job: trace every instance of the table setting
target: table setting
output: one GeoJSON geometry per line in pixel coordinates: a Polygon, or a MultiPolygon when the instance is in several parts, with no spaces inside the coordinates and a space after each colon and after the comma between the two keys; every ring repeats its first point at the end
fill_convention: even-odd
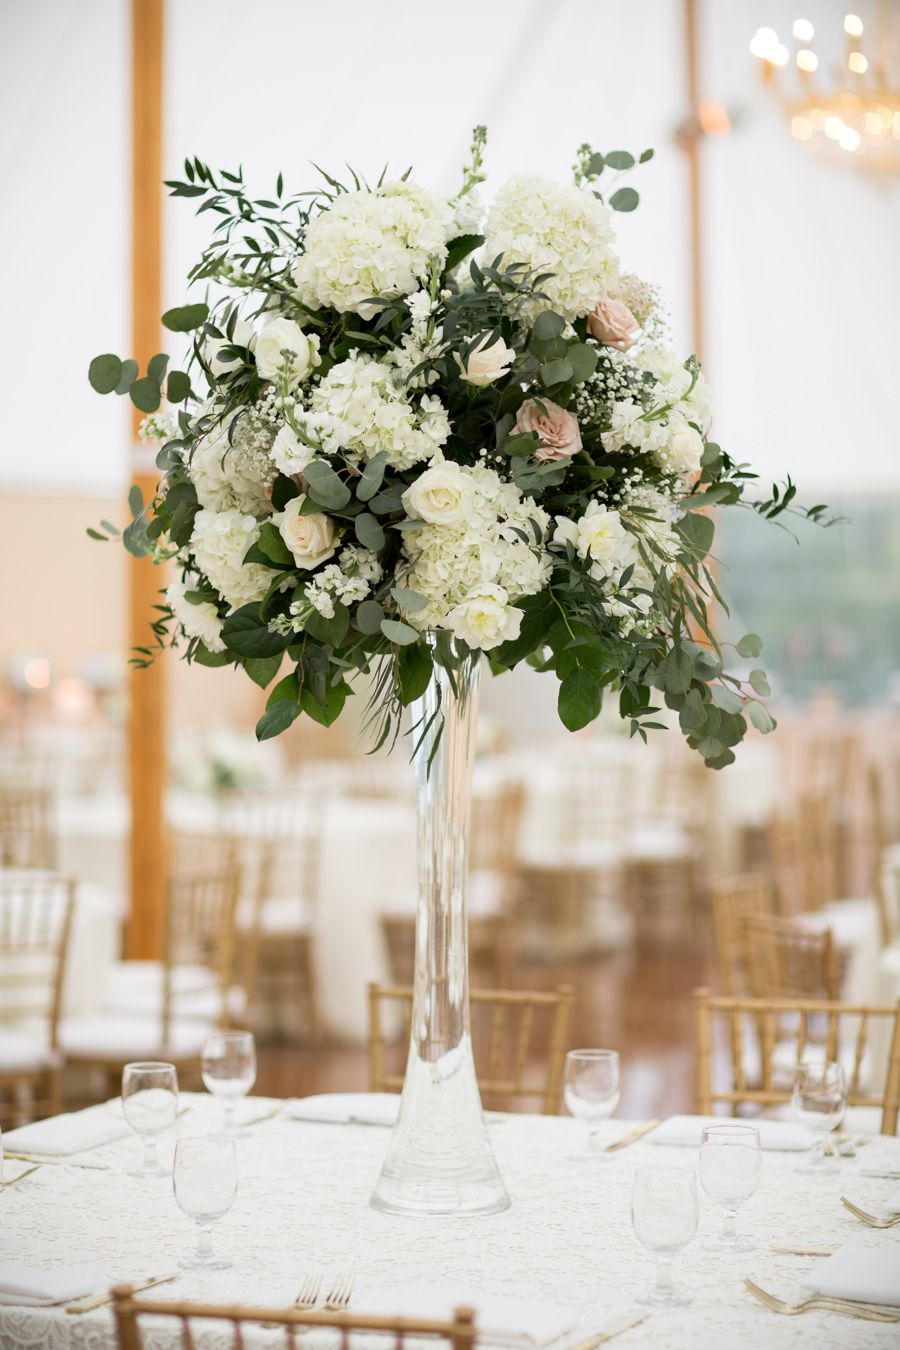
{"type": "MultiPolygon", "coordinates": [[[[123,1112],[122,1098],[7,1132],[0,1202],[0,1347],[113,1348],[117,1345],[107,1292],[119,1282],[171,1299],[272,1308],[293,1305],[414,1316],[473,1305],[483,1344],[576,1349],[621,1336],[623,1345],[677,1347],[691,1344],[861,1346],[897,1344],[900,1313],[900,1140],[875,1135],[823,1175],[801,1170],[815,1137],[794,1121],[747,1122],[679,1116],[657,1123],[608,1119],[609,1079],[595,1119],[490,1113],[492,1145],[513,1204],[496,1216],[394,1218],[367,1206],[397,1110],[389,1094],[342,1093],[292,1101],[247,1096],[250,1073],[218,1074],[213,1063],[206,1076],[216,1095],[149,1087],[168,1101],[156,1117],[123,1112]],[[157,1148],[152,1172],[140,1161],[149,1123],[157,1148]]],[[[162,1319],[147,1343],[162,1350],[177,1343],[162,1319]]],[[[263,1325],[247,1329],[248,1345],[278,1343],[263,1325]]],[[[196,1341],[204,1347],[230,1343],[212,1324],[196,1341]]]]}

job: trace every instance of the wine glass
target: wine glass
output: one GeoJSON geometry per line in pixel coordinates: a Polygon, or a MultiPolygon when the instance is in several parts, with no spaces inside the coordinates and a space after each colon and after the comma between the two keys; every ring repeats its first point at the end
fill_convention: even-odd
{"type": "Polygon", "coordinates": [[[708,1250],[733,1253],[753,1251],[753,1243],[738,1237],[736,1229],[736,1216],[739,1206],[755,1192],[758,1184],[761,1159],[761,1143],[758,1129],[754,1125],[739,1123],[725,1123],[706,1126],[703,1130],[700,1153],[700,1180],[706,1195],[723,1206],[723,1222],[720,1235],[706,1244],[708,1250]]]}
{"type": "Polygon", "coordinates": [[[256,1077],[256,1054],[253,1033],[244,1031],[214,1033],[208,1038],[203,1048],[201,1066],[204,1085],[213,1096],[222,1100],[224,1107],[223,1128],[226,1133],[236,1133],[236,1105],[253,1087],[256,1077]]]}
{"type": "Polygon", "coordinates": [[[842,1065],[833,1060],[819,1063],[802,1063],[795,1069],[792,1097],[792,1108],[797,1119],[816,1136],[816,1143],[811,1160],[800,1166],[798,1171],[820,1175],[838,1171],[837,1165],[827,1158],[825,1151],[825,1136],[841,1122],[846,1108],[847,1098],[846,1079],[842,1065]]]}
{"type": "Polygon", "coordinates": [[[177,1073],[174,1065],[163,1062],[137,1062],[124,1065],[122,1077],[122,1105],[125,1118],[132,1129],[144,1138],[144,1152],[141,1166],[130,1174],[145,1177],[167,1176],[170,1170],[161,1165],[157,1156],[157,1135],[174,1125],[177,1117],[178,1090],[177,1073]]]}
{"type": "Polygon", "coordinates": [[[690,1299],[675,1290],[672,1279],[673,1256],[690,1242],[696,1232],[699,1215],[696,1173],[691,1170],[669,1166],[645,1165],[637,1168],[634,1177],[632,1200],[632,1223],[636,1236],[645,1247],[657,1253],[658,1265],[655,1286],[638,1301],[645,1305],[680,1306],[690,1303],[690,1299]]]}
{"type": "Polygon", "coordinates": [[[620,1100],[620,1060],[617,1052],[605,1049],[582,1049],[568,1052],[565,1063],[564,1099],[569,1112],[587,1125],[586,1150],[578,1156],[605,1159],[610,1156],[599,1147],[599,1126],[615,1112],[620,1100]]]}
{"type": "Polygon", "coordinates": [[[229,1269],[231,1261],[215,1256],[212,1250],[211,1227],[229,1211],[236,1197],[238,1182],[236,1146],[233,1137],[222,1135],[210,1135],[180,1139],[176,1145],[173,1174],[173,1187],[176,1201],[184,1213],[195,1220],[199,1228],[198,1246],[195,1253],[179,1262],[181,1269],[229,1269]]]}

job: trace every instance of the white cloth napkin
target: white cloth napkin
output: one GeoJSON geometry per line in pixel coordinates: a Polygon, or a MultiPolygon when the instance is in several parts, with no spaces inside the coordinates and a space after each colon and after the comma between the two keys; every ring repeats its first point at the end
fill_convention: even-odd
{"type": "Polygon", "coordinates": [[[388,1291],[382,1290],[371,1294],[359,1293],[356,1311],[382,1315],[445,1320],[451,1320],[456,1307],[474,1308],[479,1342],[512,1347],[538,1347],[548,1345],[571,1330],[578,1319],[574,1310],[530,1299],[488,1295],[466,1286],[409,1284],[388,1291]]]}
{"type": "Polygon", "coordinates": [[[685,1115],[677,1115],[668,1118],[646,1136],[646,1142],[670,1146],[701,1147],[703,1127],[714,1124],[752,1124],[759,1130],[761,1147],[765,1150],[780,1151],[804,1151],[812,1147],[814,1140],[813,1135],[803,1127],[794,1123],[757,1118],[752,1121],[728,1118],[685,1115]]]}
{"type": "Polygon", "coordinates": [[[11,1152],[21,1152],[48,1157],[62,1157],[92,1149],[128,1136],[131,1131],[120,1110],[118,1114],[106,1103],[97,1106],[35,1122],[4,1133],[3,1140],[5,1149],[11,1152]]]}
{"type": "Polygon", "coordinates": [[[840,1247],[829,1257],[816,1265],[801,1281],[804,1286],[819,1293],[846,1299],[900,1307],[900,1250],[845,1245],[840,1247]]]}
{"type": "Polygon", "coordinates": [[[337,1093],[312,1096],[288,1101],[285,1107],[285,1116],[297,1120],[344,1124],[349,1123],[385,1126],[393,1126],[397,1120],[401,1095],[386,1093],[337,1093]]]}
{"type": "Polygon", "coordinates": [[[11,1304],[29,1306],[48,1306],[91,1295],[98,1289],[100,1282],[100,1273],[95,1267],[64,1267],[50,1270],[6,1262],[0,1264],[0,1304],[11,1304]]]}

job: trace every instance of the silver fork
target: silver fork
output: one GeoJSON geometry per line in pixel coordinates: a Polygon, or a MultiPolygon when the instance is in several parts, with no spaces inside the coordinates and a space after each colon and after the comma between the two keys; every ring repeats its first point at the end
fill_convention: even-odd
{"type": "Polygon", "coordinates": [[[327,1311],[342,1311],[346,1309],[349,1303],[355,1281],[355,1275],[351,1272],[346,1272],[336,1275],[331,1287],[326,1296],[324,1306],[327,1311]]]}

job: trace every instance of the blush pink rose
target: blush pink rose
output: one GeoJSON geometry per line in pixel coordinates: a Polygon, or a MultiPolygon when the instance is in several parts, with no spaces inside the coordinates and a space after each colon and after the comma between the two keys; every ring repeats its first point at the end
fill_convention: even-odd
{"type": "Polygon", "coordinates": [[[514,430],[520,433],[535,433],[540,437],[541,444],[535,453],[535,459],[545,461],[562,460],[575,455],[583,446],[579,427],[576,416],[549,400],[528,400],[520,406],[514,430]]]}
{"type": "Polygon", "coordinates": [[[638,334],[640,326],[632,313],[623,302],[605,297],[597,303],[588,317],[588,330],[601,344],[625,351],[633,344],[638,334]]]}

